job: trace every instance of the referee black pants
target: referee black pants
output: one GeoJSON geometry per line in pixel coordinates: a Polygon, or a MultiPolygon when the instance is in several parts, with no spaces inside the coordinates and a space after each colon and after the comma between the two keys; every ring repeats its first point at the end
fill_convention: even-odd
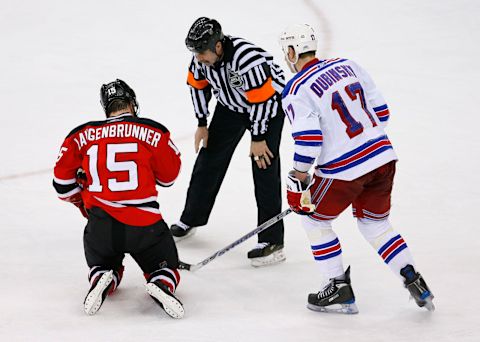
{"type": "MultiPolygon", "coordinates": [[[[208,148],[201,148],[196,160],[189,185],[185,206],[181,218],[182,222],[193,227],[203,226],[207,223],[217,195],[236,147],[247,129],[250,127],[250,122],[244,115],[231,111],[218,102],[213,117],[209,127],[208,148]]],[[[265,140],[274,157],[267,169],[260,169],[252,159],[251,164],[254,179],[255,195],[258,211],[258,225],[262,223],[281,212],[282,197],[281,193],[280,164],[279,148],[284,120],[284,112],[279,105],[277,116],[270,120],[265,140]]],[[[283,220],[258,235],[258,242],[268,242],[276,244],[283,244],[284,234],[283,220]]],[[[232,217],[241,215],[240,211],[234,211],[232,217]]]]}

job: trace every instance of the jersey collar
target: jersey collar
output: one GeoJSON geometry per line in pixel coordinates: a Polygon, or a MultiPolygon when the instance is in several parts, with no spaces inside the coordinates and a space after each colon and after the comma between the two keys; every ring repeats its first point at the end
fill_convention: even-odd
{"type": "Polygon", "coordinates": [[[107,118],[107,121],[115,120],[119,120],[118,119],[130,116],[134,116],[133,114],[129,112],[127,112],[111,117],[107,118]]]}
{"type": "Polygon", "coordinates": [[[315,58],[313,59],[304,65],[301,71],[303,71],[309,68],[315,64],[319,62],[320,62],[318,58],[315,58]]]}
{"type": "Polygon", "coordinates": [[[224,40],[222,42],[223,54],[222,58],[213,65],[213,67],[217,70],[225,63],[229,62],[232,60],[234,52],[233,42],[231,40],[228,36],[224,36],[224,40]]]}
{"type": "Polygon", "coordinates": [[[230,38],[229,36],[224,36],[224,39],[222,44],[223,48],[224,55],[223,58],[224,61],[227,62],[232,60],[234,52],[233,43],[230,38]]]}

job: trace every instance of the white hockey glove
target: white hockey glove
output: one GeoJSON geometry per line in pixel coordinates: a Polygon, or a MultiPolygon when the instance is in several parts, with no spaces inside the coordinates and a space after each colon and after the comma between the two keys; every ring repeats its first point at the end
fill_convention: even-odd
{"type": "Polygon", "coordinates": [[[315,209],[315,205],[311,203],[311,196],[310,189],[315,181],[309,174],[307,178],[304,183],[295,177],[295,171],[293,170],[289,172],[286,183],[287,187],[287,197],[288,203],[291,209],[296,213],[302,215],[310,215],[314,213],[315,209]]]}
{"type": "Polygon", "coordinates": [[[80,168],[77,170],[76,177],[76,181],[82,189],[85,189],[87,186],[87,176],[85,172],[82,168],[80,168]]]}

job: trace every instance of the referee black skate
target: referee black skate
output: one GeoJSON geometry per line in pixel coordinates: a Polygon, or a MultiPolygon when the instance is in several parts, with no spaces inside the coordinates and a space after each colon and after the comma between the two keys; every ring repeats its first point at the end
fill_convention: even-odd
{"type": "MultiPolygon", "coordinates": [[[[202,143],[192,174],[184,209],[179,222],[171,226],[172,234],[178,241],[192,235],[198,227],[207,224],[215,200],[235,149],[247,129],[251,135],[250,155],[258,210],[258,225],[281,212],[281,192],[279,148],[284,119],[284,115],[281,107],[281,93],[285,84],[283,70],[275,64],[271,55],[262,49],[242,38],[224,35],[221,26],[216,20],[202,17],[195,21],[189,31],[185,42],[187,47],[193,54],[188,73],[187,83],[190,90],[198,125],[195,135],[195,147],[197,152],[202,143]],[[212,90],[217,100],[216,107],[209,125],[206,120],[209,115],[208,104],[211,98],[212,90]]],[[[283,221],[281,221],[258,235],[258,245],[247,254],[254,266],[263,266],[277,263],[286,260],[283,249],[284,233],[283,221]]]]}

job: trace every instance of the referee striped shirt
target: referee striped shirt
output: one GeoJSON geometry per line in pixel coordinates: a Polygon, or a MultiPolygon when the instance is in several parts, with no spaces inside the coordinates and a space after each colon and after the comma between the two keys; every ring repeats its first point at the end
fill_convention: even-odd
{"type": "Polygon", "coordinates": [[[267,131],[269,120],[277,115],[285,82],[283,70],[273,61],[273,57],[264,50],[242,38],[230,36],[226,36],[223,45],[224,55],[221,61],[212,66],[201,64],[194,55],[189,68],[187,82],[189,86],[196,116],[199,121],[199,126],[207,126],[208,106],[212,92],[220,103],[232,111],[243,114],[248,115],[251,125],[250,129],[253,141],[264,140],[264,135],[267,131]]]}

